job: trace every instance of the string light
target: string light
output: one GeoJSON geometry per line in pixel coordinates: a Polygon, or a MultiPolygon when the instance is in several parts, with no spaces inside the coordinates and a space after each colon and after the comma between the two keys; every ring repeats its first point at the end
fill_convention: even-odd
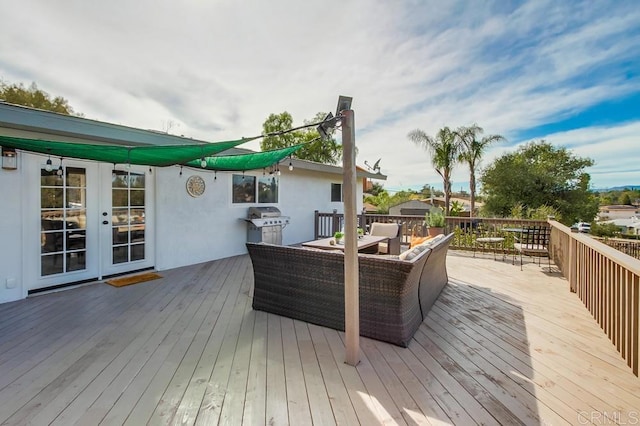
{"type": "Polygon", "coordinates": [[[289,158],[290,156],[290,160],[288,168],[289,168],[289,171],[293,171],[294,168],[292,162],[292,157],[290,154],[289,158]]]}
{"type": "Polygon", "coordinates": [[[207,162],[205,158],[206,157],[202,157],[201,159],[201,163],[200,163],[202,168],[206,168],[207,164],[207,162]]]}
{"type": "Polygon", "coordinates": [[[46,162],[45,169],[47,172],[51,172],[53,167],[52,165],[52,161],[50,157],[50,155],[46,162]]]}
{"type": "Polygon", "coordinates": [[[181,164],[180,169],[179,176],[181,177],[183,173],[183,167],[181,164]]]}
{"type": "Polygon", "coordinates": [[[63,159],[64,158],[60,157],[60,165],[56,173],[58,177],[60,177],[61,178],[63,174],[63,167],[62,163],[63,159]]]}
{"type": "Polygon", "coordinates": [[[217,171],[214,171],[214,181],[218,180],[217,179],[217,171]]]}

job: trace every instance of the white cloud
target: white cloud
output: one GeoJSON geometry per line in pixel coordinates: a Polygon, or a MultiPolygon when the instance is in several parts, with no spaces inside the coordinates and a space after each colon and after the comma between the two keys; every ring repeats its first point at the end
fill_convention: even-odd
{"type": "MultiPolygon", "coordinates": [[[[24,0],[11,3],[11,17],[0,28],[0,78],[13,82],[37,82],[45,91],[66,97],[72,106],[89,118],[160,130],[172,121],[172,132],[210,141],[257,135],[267,115],[289,110],[297,124],[321,111],[334,110],[338,94],[354,96],[360,164],[381,158],[382,171],[390,176],[386,187],[441,185],[440,179],[431,167],[428,154],[408,141],[406,134],[417,127],[433,135],[441,127],[478,123],[490,133],[504,134],[511,141],[488,151],[486,162],[520,142],[518,135],[526,129],[562,119],[599,103],[640,91],[638,78],[626,75],[624,67],[638,60],[640,10],[633,1],[590,3],[533,0],[516,7],[507,3],[346,0],[337,6],[318,1],[276,0],[268,2],[202,1],[192,0],[175,3],[146,0],[105,2],[24,0]]],[[[628,147],[629,133],[622,143],[615,134],[619,127],[580,130],[595,139],[574,138],[576,152],[582,152],[582,143],[591,145],[590,156],[597,156],[593,182],[603,186],[618,179],[616,173],[605,173],[614,145],[628,163],[640,160],[628,147]]],[[[554,144],[576,135],[569,132],[547,136],[554,144]]],[[[460,167],[453,179],[466,182],[466,171],[460,167]]],[[[637,176],[626,174],[621,179],[637,181],[637,176]]]]}

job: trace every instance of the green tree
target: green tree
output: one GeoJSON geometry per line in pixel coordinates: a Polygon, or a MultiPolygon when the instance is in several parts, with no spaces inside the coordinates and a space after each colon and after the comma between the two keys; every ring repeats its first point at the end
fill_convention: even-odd
{"type": "Polygon", "coordinates": [[[464,210],[464,206],[462,202],[455,200],[451,203],[451,206],[449,214],[451,216],[459,216],[464,210]]]}
{"type": "Polygon", "coordinates": [[[60,96],[52,97],[46,92],[38,88],[34,81],[27,89],[22,83],[18,84],[8,84],[0,79],[0,98],[6,102],[19,105],[70,115],[82,115],[76,114],[66,99],[60,96]]]}
{"type": "MultiPolygon", "coordinates": [[[[332,135],[329,140],[322,140],[314,125],[313,126],[273,136],[264,137],[261,143],[261,148],[263,151],[282,148],[303,143],[308,144],[292,155],[297,158],[327,164],[338,164],[342,157],[342,146],[336,142],[335,138],[332,135]]],[[[264,134],[268,134],[282,132],[293,129],[293,119],[290,113],[286,112],[278,114],[270,114],[263,124],[263,130],[264,134]]],[[[320,112],[310,121],[306,120],[304,125],[320,122],[323,120],[326,114],[320,112]]]]}
{"type": "Polygon", "coordinates": [[[372,182],[372,186],[369,192],[371,195],[376,196],[385,190],[382,184],[376,182],[372,182]]]}
{"type": "Polygon", "coordinates": [[[612,223],[602,223],[592,222],[590,231],[591,235],[601,237],[614,237],[621,236],[621,229],[616,225],[612,223]]]}
{"type": "Polygon", "coordinates": [[[409,191],[400,191],[390,196],[386,190],[382,190],[378,195],[366,197],[364,201],[374,205],[377,207],[376,213],[383,214],[388,214],[390,207],[414,199],[419,199],[419,196],[415,192],[409,191]]]}
{"type": "Polygon", "coordinates": [[[481,179],[485,195],[485,213],[496,216],[508,216],[513,208],[520,204],[526,212],[545,206],[552,208],[561,216],[561,221],[567,225],[580,221],[592,221],[598,211],[598,201],[596,196],[589,191],[590,176],[583,169],[594,164],[593,159],[577,157],[565,148],[557,148],[544,141],[530,143],[520,148],[517,152],[506,154],[494,161],[483,173],[481,179]]]}
{"type": "Polygon", "coordinates": [[[430,136],[420,129],[415,129],[408,134],[408,138],[416,144],[426,149],[431,155],[431,161],[434,168],[438,174],[442,177],[444,190],[445,202],[445,215],[449,215],[449,202],[451,195],[451,174],[454,166],[458,160],[458,156],[460,151],[460,143],[455,133],[446,126],[438,131],[435,137],[430,136]]]}
{"type": "Polygon", "coordinates": [[[488,146],[496,142],[505,140],[501,135],[487,135],[480,138],[480,134],[484,133],[484,129],[476,124],[460,127],[455,132],[460,141],[461,145],[459,157],[459,161],[466,164],[469,169],[470,205],[470,217],[473,217],[475,210],[475,204],[477,188],[476,187],[476,174],[482,158],[488,146]]]}

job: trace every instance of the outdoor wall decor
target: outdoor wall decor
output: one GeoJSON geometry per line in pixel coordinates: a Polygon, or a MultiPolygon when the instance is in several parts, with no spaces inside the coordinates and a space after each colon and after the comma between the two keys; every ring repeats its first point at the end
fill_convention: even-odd
{"type": "Polygon", "coordinates": [[[186,186],[187,192],[190,196],[195,197],[200,197],[205,191],[206,186],[203,178],[196,175],[191,175],[187,180],[186,186]]]}

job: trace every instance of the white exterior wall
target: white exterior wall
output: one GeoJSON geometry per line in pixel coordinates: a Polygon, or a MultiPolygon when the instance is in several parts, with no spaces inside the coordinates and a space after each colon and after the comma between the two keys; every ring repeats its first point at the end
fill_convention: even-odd
{"type": "Polygon", "coordinates": [[[23,178],[24,168],[23,163],[24,155],[18,154],[18,170],[5,170],[0,168],[0,303],[26,298],[26,290],[23,290],[22,263],[24,249],[23,244],[22,200],[23,188],[23,178]]]}
{"type": "MultiPolygon", "coordinates": [[[[213,172],[184,169],[183,176],[179,177],[179,167],[156,169],[156,269],[163,270],[246,253],[247,229],[246,222],[240,219],[246,218],[248,208],[254,206],[277,206],[283,215],[291,217],[290,224],[283,229],[283,244],[292,244],[310,240],[314,238],[314,211],[330,212],[334,209],[343,212],[343,203],[331,202],[331,183],[342,183],[342,175],[307,171],[298,168],[291,172],[284,166],[279,182],[279,204],[232,204],[232,172],[218,172],[215,181],[213,172]],[[201,197],[195,198],[188,195],[185,188],[186,181],[190,175],[200,175],[206,181],[206,191],[201,197]]],[[[362,208],[362,186],[361,179],[358,191],[358,209],[362,208]]],[[[246,176],[262,176],[262,171],[251,173],[247,171],[246,176]]]]}
{"type": "MultiPolygon", "coordinates": [[[[158,271],[246,253],[247,225],[241,218],[246,218],[248,207],[267,204],[232,204],[232,173],[218,173],[215,181],[213,173],[184,168],[182,178],[178,167],[154,168],[155,190],[155,248],[155,265],[158,271]],[[206,183],[205,194],[195,199],[186,192],[186,179],[195,174],[202,176],[206,183]]],[[[39,168],[46,157],[19,152],[17,170],[0,170],[0,279],[0,303],[23,299],[27,296],[27,290],[39,287],[39,236],[40,229],[38,220],[39,168]]],[[[334,211],[343,212],[343,202],[331,202],[331,183],[342,183],[342,175],[295,168],[291,172],[284,166],[279,183],[279,203],[273,204],[292,220],[283,230],[283,244],[293,244],[314,239],[314,211],[329,212],[334,211]]],[[[97,163],[65,160],[65,164],[72,162],[87,166],[87,170],[96,173],[97,163]]],[[[358,210],[362,210],[362,179],[358,181],[358,210]]],[[[261,176],[263,171],[245,174],[261,176]]],[[[97,208],[93,200],[92,211],[97,208]]],[[[99,194],[90,194],[92,199],[99,194]]]]}
{"type": "Polygon", "coordinates": [[[617,209],[604,209],[599,212],[598,216],[600,220],[607,220],[628,219],[635,215],[640,215],[640,208],[617,209]]]}

